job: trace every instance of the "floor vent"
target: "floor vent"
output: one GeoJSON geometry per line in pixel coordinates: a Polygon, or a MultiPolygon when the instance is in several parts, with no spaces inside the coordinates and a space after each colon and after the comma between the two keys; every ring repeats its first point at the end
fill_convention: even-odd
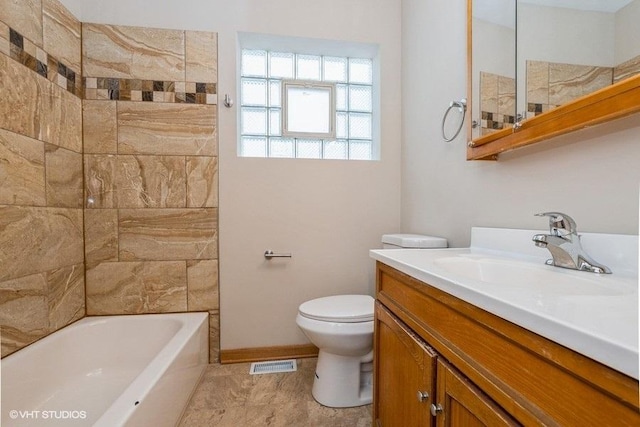
{"type": "Polygon", "coordinates": [[[295,359],[291,359],[289,360],[272,361],[262,362],[255,362],[251,364],[250,373],[252,375],[263,374],[276,373],[295,372],[297,369],[297,364],[295,359]]]}

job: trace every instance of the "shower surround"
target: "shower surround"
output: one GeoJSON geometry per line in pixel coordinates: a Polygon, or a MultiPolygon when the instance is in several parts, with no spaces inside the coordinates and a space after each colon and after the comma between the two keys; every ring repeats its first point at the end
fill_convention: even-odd
{"type": "Polygon", "coordinates": [[[217,37],[216,33],[128,27],[80,23],[56,0],[0,0],[0,128],[0,157],[5,161],[0,172],[0,225],[4,235],[0,251],[0,321],[3,357],[86,315],[137,314],[198,311],[209,312],[211,341],[210,361],[218,361],[219,343],[218,265],[217,68],[217,37]]]}
{"type": "MultiPolygon", "coordinates": [[[[82,24],[84,98],[83,116],[84,130],[85,240],[87,315],[95,315],[206,311],[210,312],[211,342],[217,343],[219,312],[218,299],[217,150],[217,111],[216,100],[217,64],[217,39],[214,33],[90,24],[82,24]]],[[[212,346],[211,361],[217,361],[218,350],[212,346]]]]}
{"type": "Polygon", "coordinates": [[[2,239],[0,246],[0,331],[3,357],[85,316],[85,296],[83,240],[82,127],[82,102],[78,86],[81,68],[81,25],[57,0],[1,1],[0,6],[0,227],[2,239]]]}

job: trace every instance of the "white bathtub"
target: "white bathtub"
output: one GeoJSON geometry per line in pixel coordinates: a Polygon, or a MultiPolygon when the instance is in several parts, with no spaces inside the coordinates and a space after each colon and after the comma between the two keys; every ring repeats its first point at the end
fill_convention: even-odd
{"type": "Polygon", "coordinates": [[[185,313],[125,316],[87,317],[1,360],[2,392],[1,396],[2,426],[98,426],[102,427],[131,426],[175,426],[208,361],[208,313],[185,313]]]}

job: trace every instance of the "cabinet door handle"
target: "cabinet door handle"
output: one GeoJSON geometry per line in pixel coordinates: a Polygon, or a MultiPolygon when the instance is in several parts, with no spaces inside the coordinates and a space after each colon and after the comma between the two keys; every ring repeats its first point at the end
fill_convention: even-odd
{"type": "Polygon", "coordinates": [[[440,413],[443,412],[443,408],[442,405],[438,404],[432,404],[431,403],[430,408],[431,415],[435,417],[436,416],[440,413]]]}
{"type": "Polygon", "coordinates": [[[429,399],[429,393],[427,392],[418,390],[417,393],[417,398],[419,402],[424,402],[429,399]]]}

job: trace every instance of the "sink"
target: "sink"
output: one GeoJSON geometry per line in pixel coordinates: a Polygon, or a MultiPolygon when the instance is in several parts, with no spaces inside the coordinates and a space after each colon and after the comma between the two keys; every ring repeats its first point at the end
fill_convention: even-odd
{"type": "Polygon", "coordinates": [[[625,287],[616,286],[605,277],[601,277],[590,273],[570,271],[554,267],[515,260],[495,258],[466,256],[453,256],[434,259],[434,265],[454,275],[510,289],[527,289],[548,295],[575,295],[584,296],[593,295],[606,296],[623,295],[633,292],[625,287]],[[587,273],[595,277],[586,277],[587,273]]]}
{"type": "Polygon", "coordinates": [[[531,237],[542,231],[473,227],[469,248],[425,249],[383,249],[370,251],[372,258],[427,285],[473,305],[593,359],[634,378],[638,379],[638,236],[590,233],[581,233],[581,242],[588,253],[611,268],[613,274],[599,274],[544,265],[549,253],[532,244],[531,237]]]}

